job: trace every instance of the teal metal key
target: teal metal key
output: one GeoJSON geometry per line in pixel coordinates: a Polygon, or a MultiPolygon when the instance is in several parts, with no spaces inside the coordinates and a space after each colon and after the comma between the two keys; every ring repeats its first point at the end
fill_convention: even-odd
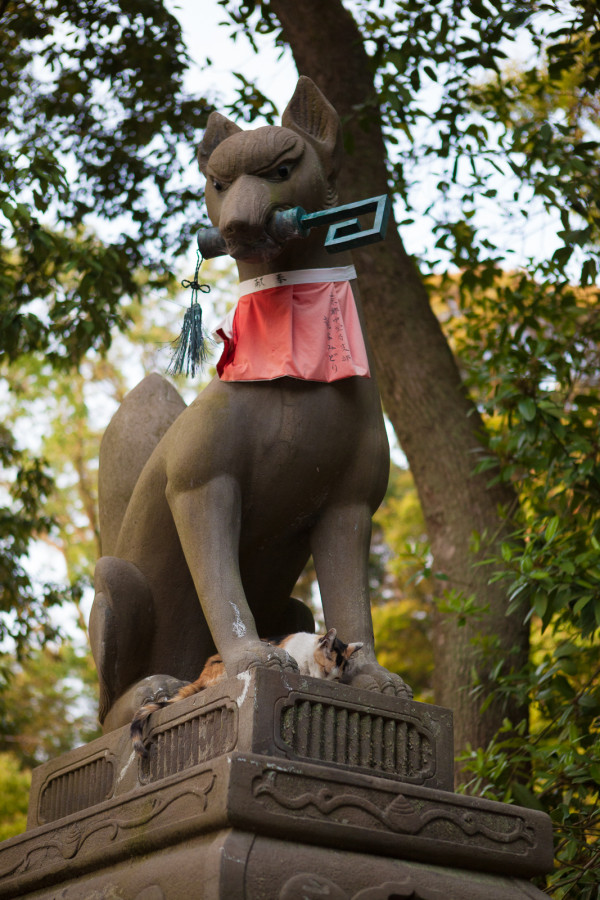
{"type": "MultiPolygon", "coordinates": [[[[277,242],[284,243],[290,239],[307,237],[312,228],[329,226],[324,243],[325,249],[331,254],[367,245],[384,239],[391,209],[391,200],[386,194],[377,197],[311,213],[308,213],[301,207],[277,211],[273,216],[267,228],[268,232],[277,242]],[[374,219],[371,227],[363,228],[358,217],[374,213],[374,219]]],[[[212,227],[201,230],[198,235],[198,247],[204,259],[212,258],[227,254],[225,242],[218,228],[212,227]]]]}

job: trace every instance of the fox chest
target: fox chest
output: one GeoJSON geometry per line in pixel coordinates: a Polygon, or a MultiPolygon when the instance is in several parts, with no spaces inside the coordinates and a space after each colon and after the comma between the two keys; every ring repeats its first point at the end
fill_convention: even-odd
{"type": "Polygon", "coordinates": [[[266,503],[293,507],[299,515],[308,512],[345,487],[369,501],[386,488],[389,461],[387,440],[379,403],[374,386],[369,379],[353,378],[332,385],[303,382],[285,378],[272,383],[230,384],[216,382],[180,418],[170,443],[171,471],[179,489],[194,489],[220,476],[230,476],[239,484],[243,508],[250,509],[266,503]]]}

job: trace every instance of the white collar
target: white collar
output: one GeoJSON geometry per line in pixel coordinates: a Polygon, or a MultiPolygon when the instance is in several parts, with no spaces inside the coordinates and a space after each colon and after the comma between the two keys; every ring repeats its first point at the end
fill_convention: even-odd
{"type": "Polygon", "coordinates": [[[262,275],[240,282],[239,287],[239,297],[259,291],[280,286],[302,284],[350,281],[357,278],[354,265],[340,267],[307,269],[287,271],[262,275]]]}

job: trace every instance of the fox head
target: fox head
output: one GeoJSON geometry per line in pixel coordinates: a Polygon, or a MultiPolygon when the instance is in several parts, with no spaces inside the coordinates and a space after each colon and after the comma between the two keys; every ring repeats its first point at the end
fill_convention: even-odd
{"type": "Polygon", "coordinates": [[[283,113],[281,126],[267,126],[248,131],[240,129],[235,123],[215,112],[210,115],[204,136],[198,150],[199,167],[206,178],[205,198],[209,217],[224,238],[228,254],[239,261],[258,262],[271,260],[278,256],[282,248],[269,231],[270,220],[276,211],[301,206],[309,213],[337,203],[335,184],[342,158],[342,137],[339,116],[310,78],[302,76],[288,105],[283,113]]]}

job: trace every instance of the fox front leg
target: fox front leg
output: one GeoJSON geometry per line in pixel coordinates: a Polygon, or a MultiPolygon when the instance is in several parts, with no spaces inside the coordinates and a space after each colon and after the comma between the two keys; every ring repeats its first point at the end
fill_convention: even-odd
{"type": "Polygon", "coordinates": [[[193,578],[202,609],[218,651],[221,655],[228,676],[233,676],[259,665],[298,671],[297,664],[285,650],[266,644],[259,639],[254,618],[245,596],[241,579],[238,554],[241,519],[241,504],[240,489],[236,479],[227,475],[220,475],[193,489],[185,490],[167,489],[167,496],[188,566],[193,578]]]}
{"type": "Polygon", "coordinates": [[[344,641],[359,641],[363,643],[362,651],[348,665],[343,681],[357,687],[392,694],[408,699],[412,698],[412,690],[400,676],[382,667],[377,661],[375,652],[368,579],[368,561],[371,531],[371,512],[369,504],[337,505],[328,509],[321,517],[311,536],[311,545],[327,626],[335,625],[344,641]]]}

